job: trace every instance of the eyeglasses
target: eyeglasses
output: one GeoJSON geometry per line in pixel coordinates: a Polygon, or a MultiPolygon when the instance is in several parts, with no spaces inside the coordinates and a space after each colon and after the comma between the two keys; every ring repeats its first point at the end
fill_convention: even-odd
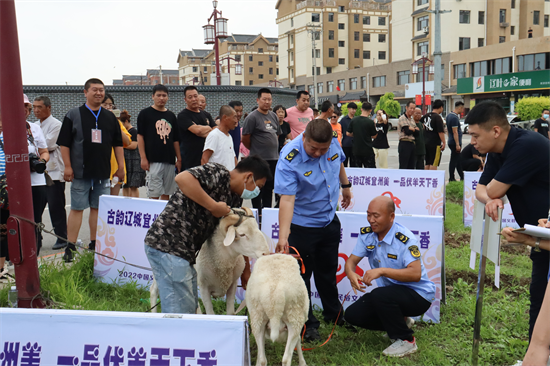
{"type": "Polygon", "coordinates": [[[335,119],[339,117],[338,116],[331,116],[331,119],[335,119]]]}

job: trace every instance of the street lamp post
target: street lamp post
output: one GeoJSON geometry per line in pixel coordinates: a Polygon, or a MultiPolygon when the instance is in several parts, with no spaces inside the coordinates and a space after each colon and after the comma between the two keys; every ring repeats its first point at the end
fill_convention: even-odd
{"type": "Polygon", "coordinates": [[[412,64],[412,73],[416,75],[418,74],[418,65],[422,62],[422,112],[423,116],[426,112],[425,89],[425,72],[426,62],[430,63],[429,68],[429,74],[434,74],[434,66],[433,61],[428,58],[427,57],[426,53],[423,53],[421,58],[416,60],[412,64]]]}
{"type": "Polygon", "coordinates": [[[235,65],[235,74],[238,75],[242,75],[242,64],[240,64],[238,60],[230,56],[226,56],[220,59],[220,64],[222,60],[223,61],[227,60],[227,70],[229,77],[229,85],[231,85],[230,82],[230,60],[237,62],[235,65]]]}
{"type": "Polygon", "coordinates": [[[277,88],[279,84],[281,88],[283,87],[283,83],[275,79],[274,80],[270,80],[269,82],[269,86],[271,87],[273,82],[275,88],[277,88]]]}
{"type": "Polygon", "coordinates": [[[207,25],[203,26],[205,40],[205,44],[214,44],[215,56],[216,84],[217,85],[221,85],[220,65],[219,54],[219,39],[223,39],[228,38],[227,25],[227,19],[222,17],[222,12],[217,10],[218,0],[213,0],[212,2],[214,9],[209,19],[207,25]],[[211,26],[210,21],[213,20],[213,24],[211,26]]]}

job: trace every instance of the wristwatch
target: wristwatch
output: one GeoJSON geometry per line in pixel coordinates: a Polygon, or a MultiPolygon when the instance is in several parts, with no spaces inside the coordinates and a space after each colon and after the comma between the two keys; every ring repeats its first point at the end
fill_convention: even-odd
{"type": "Polygon", "coordinates": [[[351,188],[352,186],[351,182],[347,183],[349,184],[341,184],[341,188],[351,188]]]}
{"type": "Polygon", "coordinates": [[[534,250],[536,252],[541,252],[540,245],[541,238],[536,238],[536,240],[534,250]]]}

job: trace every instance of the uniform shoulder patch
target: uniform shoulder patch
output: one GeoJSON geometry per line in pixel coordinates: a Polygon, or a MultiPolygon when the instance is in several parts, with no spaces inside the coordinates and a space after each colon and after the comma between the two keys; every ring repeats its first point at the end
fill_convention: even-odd
{"type": "Polygon", "coordinates": [[[309,177],[312,173],[311,169],[310,171],[309,171],[305,173],[304,172],[304,176],[309,177]]]}
{"type": "Polygon", "coordinates": [[[397,255],[388,253],[387,256],[388,258],[392,259],[397,260],[398,256],[397,258],[397,255]]]}
{"type": "Polygon", "coordinates": [[[366,247],[367,250],[371,250],[375,249],[375,245],[370,245],[366,247]]]}
{"type": "Polygon", "coordinates": [[[361,234],[368,234],[372,232],[372,228],[370,227],[362,227],[360,230],[361,234]]]}
{"type": "Polygon", "coordinates": [[[338,136],[337,131],[333,131],[333,138],[337,138],[338,136]]]}
{"type": "Polygon", "coordinates": [[[290,162],[298,155],[299,151],[298,149],[293,149],[285,158],[286,160],[290,162]]]}
{"type": "Polygon", "coordinates": [[[398,231],[395,235],[396,238],[404,244],[406,244],[409,240],[409,238],[403,234],[399,232],[398,231]]]}
{"type": "Polygon", "coordinates": [[[415,245],[413,245],[408,248],[411,253],[411,254],[414,258],[418,258],[422,255],[421,254],[417,246],[415,245]]]}
{"type": "Polygon", "coordinates": [[[331,161],[335,161],[339,156],[339,154],[337,153],[330,158],[331,161]]]}

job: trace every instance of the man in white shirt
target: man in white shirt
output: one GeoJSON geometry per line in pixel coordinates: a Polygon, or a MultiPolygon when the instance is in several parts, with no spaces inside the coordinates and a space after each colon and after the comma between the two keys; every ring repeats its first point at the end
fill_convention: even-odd
{"type": "MultiPolygon", "coordinates": [[[[40,126],[46,141],[47,147],[50,157],[47,166],[47,171],[55,184],[51,186],[47,186],[46,191],[46,199],[49,209],[50,218],[56,235],[65,238],[67,237],[67,218],[65,208],[66,203],[65,194],[65,181],[63,180],[64,164],[62,159],[60,147],[56,143],[62,124],[60,121],[51,115],[51,102],[49,98],[45,96],[41,96],[34,99],[33,106],[34,115],[40,120],[35,123],[40,126]]],[[[58,238],[52,249],[56,250],[65,248],[68,244],[58,238]]]]}
{"type": "Polygon", "coordinates": [[[237,123],[237,118],[236,111],[230,106],[225,105],[221,107],[219,114],[220,118],[220,123],[219,128],[213,130],[208,135],[206,139],[201,160],[201,165],[211,162],[212,163],[218,163],[224,166],[230,171],[234,169],[237,163],[236,154],[235,156],[233,140],[229,132],[235,128],[237,123]]]}

